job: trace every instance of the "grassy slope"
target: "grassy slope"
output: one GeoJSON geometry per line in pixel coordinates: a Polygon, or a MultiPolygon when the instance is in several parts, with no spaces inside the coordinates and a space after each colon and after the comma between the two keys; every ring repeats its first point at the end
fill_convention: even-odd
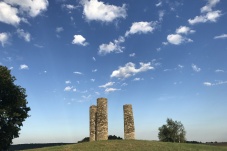
{"type": "Polygon", "coordinates": [[[227,147],[219,147],[206,145],[196,144],[190,144],[180,143],[182,144],[176,143],[168,143],[152,141],[134,140],[115,140],[111,141],[101,141],[84,143],[69,145],[53,147],[50,147],[38,149],[29,150],[32,151],[69,151],[73,150],[80,151],[227,151],[227,147]]]}

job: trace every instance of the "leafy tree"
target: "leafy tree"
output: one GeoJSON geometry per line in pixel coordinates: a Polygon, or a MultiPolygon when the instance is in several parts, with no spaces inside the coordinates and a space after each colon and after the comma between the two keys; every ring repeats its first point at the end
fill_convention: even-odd
{"type": "Polygon", "coordinates": [[[27,107],[27,103],[26,99],[27,95],[25,93],[25,89],[20,86],[13,84],[16,79],[13,75],[12,77],[10,72],[11,71],[6,68],[8,67],[0,66],[0,150],[7,150],[12,142],[12,139],[19,137],[19,135],[20,127],[24,125],[22,123],[28,116],[29,118],[28,112],[31,108],[27,107]]]}
{"type": "Polygon", "coordinates": [[[185,139],[186,132],[183,125],[180,121],[174,121],[171,119],[167,118],[167,124],[160,127],[159,126],[159,131],[158,136],[160,141],[169,142],[184,142],[186,141],[186,137],[185,139]]]}

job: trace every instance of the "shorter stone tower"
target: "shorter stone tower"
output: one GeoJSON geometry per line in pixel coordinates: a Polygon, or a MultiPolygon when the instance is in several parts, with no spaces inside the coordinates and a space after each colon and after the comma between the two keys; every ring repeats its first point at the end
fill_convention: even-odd
{"type": "Polygon", "coordinates": [[[95,105],[91,105],[93,106],[90,106],[90,141],[96,141],[96,140],[97,135],[96,137],[97,124],[96,126],[97,120],[97,107],[95,105]]]}
{"type": "Polygon", "coordinates": [[[135,133],[134,120],[132,108],[132,105],[131,104],[127,104],[123,106],[124,114],[124,139],[135,139],[135,133]]]}
{"type": "Polygon", "coordinates": [[[107,99],[105,98],[98,98],[97,101],[97,130],[96,132],[97,136],[97,140],[108,140],[108,121],[107,104],[107,99]]]}

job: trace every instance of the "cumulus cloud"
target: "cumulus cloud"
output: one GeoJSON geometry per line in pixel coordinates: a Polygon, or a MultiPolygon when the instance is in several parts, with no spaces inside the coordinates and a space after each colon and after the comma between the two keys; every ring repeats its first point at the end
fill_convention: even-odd
{"type": "Polygon", "coordinates": [[[78,7],[70,4],[63,4],[62,7],[67,9],[68,10],[73,10],[77,8],[78,7]]]}
{"type": "Polygon", "coordinates": [[[128,63],[124,65],[126,66],[122,67],[121,66],[117,69],[119,70],[114,70],[111,75],[110,77],[113,78],[113,77],[121,79],[124,79],[134,75],[138,73],[147,71],[155,68],[153,67],[152,67],[150,62],[146,63],[140,62],[140,68],[137,68],[136,70],[135,64],[131,62],[128,63]]]}
{"type": "Polygon", "coordinates": [[[5,44],[8,43],[9,35],[10,34],[4,33],[0,33],[0,41],[3,48],[5,44]]]}
{"type": "Polygon", "coordinates": [[[18,9],[13,7],[10,5],[4,2],[0,2],[0,22],[5,22],[3,23],[14,25],[18,25],[21,20],[19,16],[18,15],[18,9]]]}
{"type": "Polygon", "coordinates": [[[206,86],[212,86],[212,83],[208,82],[207,82],[202,83],[206,86]]]}
{"type": "Polygon", "coordinates": [[[22,64],[22,66],[21,64],[19,69],[22,70],[28,70],[29,68],[26,64],[22,64]]]}
{"type": "Polygon", "coordinates": [[[227,38],[227,34],[221,34],[223,35],[215,36],[214,39],[223,39],[227,38]]]}
{"type": "Polygon", "coordinates": [[[119,38],[114,40],[113,42],[109,42],[109,44],[101,44],[99,47],[99,49],[98,54],[101,55],[105,55],[109,53],[116,52],[114,53],[119,53],[123,52],[124,46],[123,48],[120,44],[124,42],[125,41],[124,37],[120,36],[119,38]]]}
{"type": "Polygon", "coordinates": [[[186,37],[185,35],[189,34],[190,33],[194,33],[195,31],[190,29],[189,27],[185,26],[180,26],[180,27],[176,29],[176,34],[169,34],[167,37],[168,44],[169,43],[176,45],[179,45],[186,42],[193,42],[193,40],[190,40],[192,39],[186,37]]]}
{"type": "Polygon", "coordinates": [[[0,3],[0,22],[4,22],[4,23],[13,25],[14,26],[18,26],[21,21],[26,22],[28,22],[26,18],[23,17],[35,17],[47,9],[48,3],[48,1],[46,0],[23,0],[23,2],[20,1],[22,0],[2,0],[0,3]]]}
{"type": "Polygon", "coordinates": [[[222,15],[220,10],[213,11],[213,7],[215,7],[218,2],[219,4],[220,0],[208,0],[207,4],[201,8],[201,15],[197,16],[196,15],[193,19],[189,19],[188,22],[192,25],[199,23],[214,22],[216,22],[218,18],[222,15]]]}
{"type": "Polygon", "coordinates": [[[19,37],[24,39],[26,42],[30,42],[31,38],[31,37],[30,33],[26,32],[22,29],[17,29],[17,33],[19,37]]]}
{"type": "Polygon", "coordinates": [[[71,84],[71,81],[67,80],[66,82],[65,80],[65,84],[71,84]]]}
{"type": "Polygon", "coordinates": [[[111,86],[114,85],[115,82],[109,82],[107,83],[98,87],[102,88],[106,88],[111,86]]]}
{"type": "Polygon", "coordinates": [[[105,92],[108,93],[121,90],[122,89],[111,88],[107,88],[106,87],[105,92]]]}
{"type": "Polygon", "coordinates": [[[73,86],[66,86],[64,90],[65,91],[71,91],[73,88],[73,86]]]}
{"type": "Polygon", "coordinates": [[[194,33],[195,31],[196,30],[191,30],[189,27],[185,26],[180,26],[180,27],[176,29],[176,33],[179,34],[183,34],[194,33]]]}
{"type": "Polygon", "coordinates": [[[200,72],[201,70],[202,69],[197,66],[198,65],[192,64],[192,66],[191,66],[194,71],[196,72],[200,72]]]}
{"type": "Polygon", "coordinates": [[[19,7],[20,9],[18,10],[22,11],[23,14],[24,12],[28,14],[32,17],[35,17],[41,13],[46,10],[49,3],[48,4],[48,0],[23,0],[23,4],[21,1],[22,0],[4,0],[4,1],[12,6],[16,7],[14,8],[19,7]]]}
{"type": "Polygon", "coordinates": [[[96,0],[82,0],[82,3],[84,7],[83,12],[83,14],[86,20],[90,21],[95,20],[95,21],[110,22],[114,21],[115,19],[122,18],[126,18],[127,15],[126,10],[126,6],[124,3],[121,7],[119,6],[112,5],[106,4],[104,4],[104,2],[96,0]]]}
{"type": "Polygon", "coordinates": [[[130,30],[128,31],[126,31],[125,35],[126,37],[130,35],[131,34],[138,34],[136,33],[140,34],[144,34],[153,32],[153,30],[154,30],[156,26],[156,22],[134,22],[130,28],[130,30]]]}
{"type": "Polygon", "coordinates": [[[81,35],[74,35],[74,40],[73,38],[72,44],[83,45],[81,46],[86,46],[89,44],[85,41],[87,40],[81,35]]]}

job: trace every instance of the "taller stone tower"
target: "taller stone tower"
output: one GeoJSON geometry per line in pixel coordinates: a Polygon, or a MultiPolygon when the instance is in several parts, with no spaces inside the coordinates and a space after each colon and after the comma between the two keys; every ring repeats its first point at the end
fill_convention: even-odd
{"type": "Polygon", "coordinates": [[[108,121],[107,104],[107,99],[105,98],[98,98],[97,101],[97,129],[96,133],[97,137],[97,140],[108,140],[108,121]]]}
{"type": "Polygon", "coordinates": [[[96,134],[97,124],[96,126],[97,120],[97,107],[95,105],[91,105],[93,106],[90,106],[90,141],[96,141],[96,136],[97,138],[96,134]]]}
{"type": "Polygon", "coordinates": [[[132,108],[132,105],[131,104],[127,104],[123,106],[124,114],[124,139],[135,139],[135,133],[134,120],[132,108]]]}

